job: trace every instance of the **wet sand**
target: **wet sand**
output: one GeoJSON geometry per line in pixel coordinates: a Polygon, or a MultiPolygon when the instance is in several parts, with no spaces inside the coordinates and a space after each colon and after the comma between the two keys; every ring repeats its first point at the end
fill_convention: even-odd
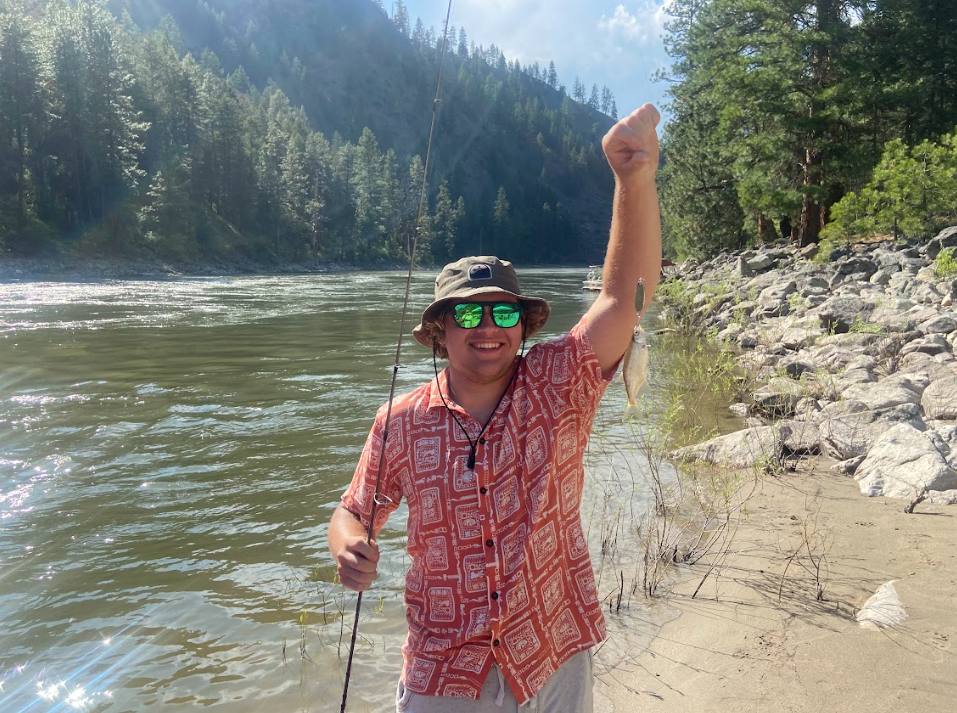
{"type": "Polygon", "coordinates": [[[667,598],[667,604],[681,615],[663,627],[650,645],[622,661],[616,654],[614,667],[596,663],[596,713],[627,711],[702,713],[847,711],[853,713],[957,711],[957,508],[920,504],[915,515],[904,514],[905,501],[861,496],[856,481],[828,470],[831,462],[821,459],[777,477],[764,476],[728,551],[688,568],[667,598]],[[898,627],[876,631],[861,628],[854,615],[880,585],[892,580],[909,617],[898,627]],[[715,567],[693,597],[710,566],[715,567]]]}

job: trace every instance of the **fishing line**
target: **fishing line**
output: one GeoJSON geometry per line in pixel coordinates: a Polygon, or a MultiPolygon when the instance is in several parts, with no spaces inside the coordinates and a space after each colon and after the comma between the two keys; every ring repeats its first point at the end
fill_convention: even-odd
{"type": "MultiPolygon", "coordinates": [[[[435,98],[433,102],[431,124],[429,133],[419,201],[414,227],[405,292],[389,396],[383,430],[379,463],[366,540],[370,544],[373,537],[377,505],[387,504],[392,501],[379,493],[379,489],[385,461],[385,455],[398,374],[400,367],[401,350],[406,324],[420,223],[427,201],[427,192],[433,142],[437,120],[438,109],[440,104],[444,65],[448,47],[448,33],[453,0],[449,0],[443,35],[443,43],[439,64],[435,98]]],[[[356,608],[342,698],[340,713],[345,713],[349,685],[358,629],[363,592],[358,592],[356,608]]]]}

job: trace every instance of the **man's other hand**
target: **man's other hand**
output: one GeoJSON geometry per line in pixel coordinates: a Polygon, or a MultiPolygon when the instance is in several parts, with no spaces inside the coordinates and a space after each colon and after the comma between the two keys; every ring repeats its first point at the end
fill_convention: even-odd
{"type": "Polygon", "coordinates": [[[605,155],[618,181],[626,185],[633,185],[645,182],[653,182],[659,159],[659,148],[656,127],[660,120],[659,112],[652,104],[647,103],[614,125],[603,138],[602,144],[605,155]]]}
{"type": "Polygon", "coordinates": [[[377,563],[379,559],[379,549],[375,541],[367,543],[364,537],[346,537],[342,543],[342,547],[336,557],[338,575],[343,586],[354,591],[361,592],[369,589],[377,574],[377,563]]]}

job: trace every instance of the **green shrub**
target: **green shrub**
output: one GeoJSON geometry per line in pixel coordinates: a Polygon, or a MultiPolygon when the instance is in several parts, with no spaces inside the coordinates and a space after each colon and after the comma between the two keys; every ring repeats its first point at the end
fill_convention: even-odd
{"type": "Polygon", "coordinates": [[[957,276],[957,256],[955,256],[956,248],[944,248],[938,255],[934,263],[935,273],[938,278],[946,279],[957,276]]]}
{"type": "Polygon", "coordinates": [[[851,191],[831,207],[831,221],[822,231],[821,236],[824,241],[831,244],[841,240],[851,241],[875,233],[890,233],[895,237],[929,235],[942,220],[954,215],[957,208],[957,133],[943,136],[938,144],[926,141],[910,148],[899,139],[886,143],[880,162],[875,168],[870,182],[858,192],[851,191]]]}

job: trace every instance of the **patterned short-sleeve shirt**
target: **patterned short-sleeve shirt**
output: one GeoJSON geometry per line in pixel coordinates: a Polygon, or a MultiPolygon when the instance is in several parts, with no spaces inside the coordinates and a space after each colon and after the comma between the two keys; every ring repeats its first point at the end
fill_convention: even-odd
{"type": "MultiPolygon", "coordinates": [[[[607,636],[579,509],[583,486],[583,456],[598,404],[607,384],[587,336],[583,319],[567,336],[533,346],[521,362],[512,390],[502,399],[478,445],[474,468],[467,468],[471,445],[442,403],[439,388],[474,442],[482,425],[449,399],[446,375],[394,400],[380,491],[393,502],[377,507],[375,532],[404,498],[409,508],[407,550],[413,562],[406,577],[405,601],[409,633],[404,645],[402,679],[407,689],[419,694],[477,699],[494,659],[520,704],[532,698],[566,659],[601,642],[607,636]]],[[[380,455],[386,407],[378,413],[351,484],[342,497],[343,506],[368,525],[380,455]]]]}

